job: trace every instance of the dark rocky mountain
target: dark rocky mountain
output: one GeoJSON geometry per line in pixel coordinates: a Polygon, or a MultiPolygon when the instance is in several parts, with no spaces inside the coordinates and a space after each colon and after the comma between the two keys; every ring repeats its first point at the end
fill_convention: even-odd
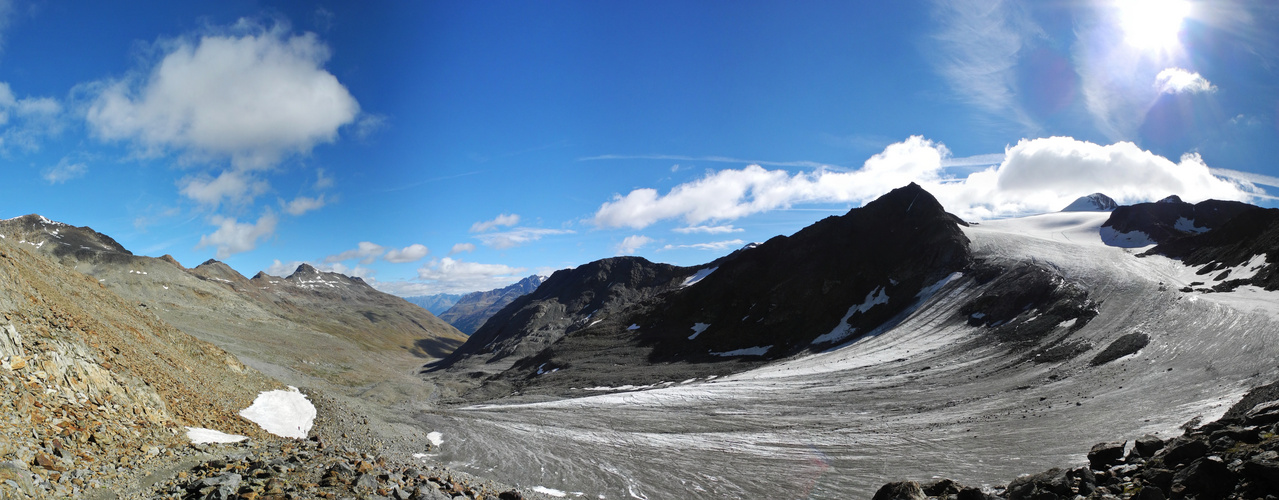
{"type": "Polygon", "coordinates": [[[403,297],[405,300],[429,311],[438,317],[455,304],[464,294],[448,294],[442,293],[432,295],[403,297]]]}
{"type": "Polygon", "coordinates": [[[1152,243],[1161,244],[1180,238],[1209,231],[1219,227],[1239,214],[1258,207],[1244,203],[1232,201],[1209,200],[1194,204],[1184,202],[1174,195],[1154,203],[1145,203],[1119,207],[1113,211],[1110,217],[1103,225],[1102,236],[1107,243],[1117,246],[1145,246],[1152,243]],[[1126,234],[1130,238],[1126,239],[1134,244],[1124,244],[1126,234]]]}
{"type": "Polygon", "coordinates": [[[450,373],[475,379],[489,376],[487,395],[530,389],[538,374],[561,370],[555,379],[574,386],[635,384],[641,381],[670,380],[689,375],[738,371],[777,358],[825,349],[887,327],[952,274],[973,265],[961,226],[967,224],[945,211],[933,196],[912,183],[843,216],[831,216],[790,236],[779,236],[694,269],[658,264],[639,258],[606,259],[556,273],[534,293],[516,300],[492,318],[450,357],[429,367],[432,373],[450,373]]]}
{"type": "Polygon", "coordinates": [[[1212,286],[1211,291],[1231,291],[1242,285],[1253,285],[1269,290],[1279,290],[1279,213],[1279,209],[1250,208],[1245,210],[1211,231],[1168,241],[1149,250],[1146,254],[1156,254],[1178,259],[1188,265],[1200,267],[1196,274],[1205,276],[1205,281],[1212,280],[1218,282],[1212,286]]]}
{"type": "Polygon", "coordinates": [[[519,297],[531,293],[541,285],[545,279],[541,276],[533,275],[523,279],[516,283],[503,288],[467,294],[458,299],[454,305],[440,315],[441,319],[449,323],[464,333],[473,334],[490,318],[519,297]]]}
{"type": "Polygon", "coordinates": [[[1119,206],[1113,199],[1102,193],[1095,193],[1079,198],[1060,211],[1065,212],[1070,212],[1083,211],[1087,212],[1096,211],[1113,211],[1119,206]]]}

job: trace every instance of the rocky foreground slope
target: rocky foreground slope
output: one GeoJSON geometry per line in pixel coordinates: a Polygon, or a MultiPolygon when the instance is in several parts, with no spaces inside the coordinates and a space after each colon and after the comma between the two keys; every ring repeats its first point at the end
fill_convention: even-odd
{"type": "Polygon", "coordinates": [[[1129,441],[1097,443],[1088,453],[1089,465],[1072,469],[1054,468],[1040,473],[1021,476],[1002,486],[984,489],[962,485],[948,479],[934,479],[922,482],[908,481],[885,484],[872,500],[921,500],[932,499],[987,500],[1001,499],[1018,500],[1071,498],[1156,500],[1189,498],[1204,500],[1275,498],[1279,490],[1279,382],[1253,389],[1229,409],[1221,419],[1201,426],[1194,422],[1187,423],[1184,435],[1163,439],[1146,434],[1129,441]]]}
{"type": "Polygon", "coordinates": [[[200,341],[163,322],[145,307],[119,298],[95,279],[70,270],[39,254],[19,238],[0,238],[0,385],[0,460],[0,476],[10,488],[35,497],[79,497],[99,488],[125,489],[136,466],[160,459],[164,449],[183,445],[186,426],[214,428],[260,438],[264,433],[235,413],[251,404],[257,393],[280,385],[243,365],[232,355],[207,342],[200,341]]]}

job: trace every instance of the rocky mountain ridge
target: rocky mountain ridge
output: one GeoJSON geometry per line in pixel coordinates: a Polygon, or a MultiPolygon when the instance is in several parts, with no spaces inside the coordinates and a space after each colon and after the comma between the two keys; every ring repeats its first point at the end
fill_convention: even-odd
{"type": "Polygon", "coordinates": [[[545,276],[531,275],[509,286],[488,291],[470,293],[459,298],[450,308],[440,315],[441,319],[449,323],[468,335],[475,333],[486,321],[519,297],[533,292],[546,280],[545,276]]]}

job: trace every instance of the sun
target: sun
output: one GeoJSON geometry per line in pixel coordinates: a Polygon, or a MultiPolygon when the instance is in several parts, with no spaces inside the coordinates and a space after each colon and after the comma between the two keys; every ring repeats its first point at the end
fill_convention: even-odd
{"type": "Polygon", "coordinates": [[[1186,0],[1116,0],[1119,16],[1119,23],[1123,30],[1127,43],[1138,48],[1147,49],[1164,49],[1172,47],[1179,43],[1178,37],[1183,22],[1190,13],[1190,2],[1186,0]]]}

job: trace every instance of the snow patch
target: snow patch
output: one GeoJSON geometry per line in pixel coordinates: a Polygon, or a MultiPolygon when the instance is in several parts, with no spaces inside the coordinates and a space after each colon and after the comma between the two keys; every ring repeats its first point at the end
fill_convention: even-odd
{"type": "Polygon", "coordinates": [[[640,326],[636,324],[633,324],[627,327],[628,332],[629,331],[637,330],[640,329],[640,326]]]}
{"type": "Polygon", "coordinates": [[[281,437],[305,439],[314,422],[317,412],[306,396],[295,387],[289,386],[288,390],[265,391],[259,394],[252,405],[240,412],[241,416],[255,423],[268,432],[281,437]]]}
{"type": "Polygon", "coordinates": [[[443,441],[441,433],[437,431],[433,431],[429,433],[428,432],[427,437],[428,441],[435,447],[439,447],[443,441]]]}
{"type": "Polygon", "coordinates": [[[1077,322],[1077,318],[1072,318],[1062,322],[1057,325],[1058,328],[1069,328],[1074,326],[1077,322]]]}
{"type": "Polygon", "coordinates": [[[699,270],[693,275],[688,278],[681,284],[681,288],[691,286],[699,282],[717,270],[717,266],[712,268],[706,268],[699,270]]]}
{"type": "Polygon", "coordinates": [[[567,492],[560,490],[545,487],[541,486],[534,486],[530,490],[540,493],[553,497],[562,498],[567,496],[567,492]]]}
{"type": "Polygon", "coordinates": [[[1112,227],[1107,226],[1100,229],[1101,239],[1106,245],[1124,248],[1137,248],[1149,246],[1156,244],[1144,232],[1138,231],[1133,231],[1125,233],[1120,233],[1112,227]]]}
{"type": "Polygon", "coordinates": [[[693,340],[697,337],[703,332],[711,325],[706,323],[695,323],[691,328],[694,333],[688,337],[689,340],[693,340]]]}
{"type": "Polygon", "coordinates": [[[710,352],[711,355],[724,357],[741,356],[761,356],[765,354],[774,346],[769,345],[767,346],[759,346],[724,352],[710,352]]]}
{"type": "Polygon", "coordinates": [[[884,304],[888,302],[888,296],[884,291],[884,287],[881,286],[869,293],[861,304],[853,305],[847,312],[834,329],[830,332],[822,335],[813,340],[811,344],[817,344],[840,341],[851,336],[855,333],[856,329],[849,326],[846,322],[856,313],[863,313],[880,304],[884,304]]]}
{"type": "Polygon", "coordinates": [[[1210,229],[1206,227],[1195,227],[1195,221],[1182,216],[1175,222],[1174,228],[1179,231],[1184,232],[1203,233],[1209,231],[1210,229]]]}
{"type": "Polygon", "coordinates": [[[238,435],[228,434],[223,432],[211,429],[194,427],[186,427],[188,439],[194,444],[223,443],[233,443],[246,440],[249,437],[238,435]]]}

